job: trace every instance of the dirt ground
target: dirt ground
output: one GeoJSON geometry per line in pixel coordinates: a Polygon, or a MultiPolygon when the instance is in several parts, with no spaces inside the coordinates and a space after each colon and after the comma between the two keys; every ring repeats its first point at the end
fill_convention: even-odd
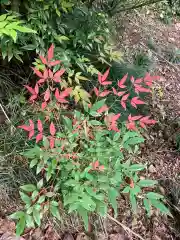
{"type": "MultiPolygon", "coordinates": [[[[169,56],[174,49],[180,49],[180,20],[175,19],[171,25],[164,24],[150,11],[143,10],[142,12],[134,11],[129,14],[124,16],[122,22],[122,17],[116,19],[116,23],[119,34],[117,37],[118,47],[125,55],[129,62],[133,62],[131,56],[137,52],[141,51],[149,56],[154,64],[155,74],[161,76],[160,80],[155,83],[154,87],[152,104],[152,113],[158,121],[158,125],[151,129],[145,144],[142,147],[142,152],[138,159],[139,162],[143,162],[148,164],[146,176],[153,179],[159,180],[160,184],[159,191],[167,197],[167,203],[172,210],[174,215],[174,219],[165,216],[161,216],[158,211],[154,211],[151,218],[147,218],[144,210],[139,211],[136,216],[132,215],[127,198],[122,198],[119,202],[119,214],[116,223],[112,218],[105,219],[99,219],[97,222],[98,228],[94,222],[93,226],[96,230],[97,236],[89,234],[86,235],[79,230],[73,235],[65,233],[61,234],[52,230],[51,222],[46,227],[44,231],[38,229],[33,232],[29,232],[24,235],[24,239],[41,240],[51,239],[56,240],[60,239],[67,240],[85,240],[89,239],[104,240],[123,240],[130,239],[161,240],[170,240],[180,239],[180,155],[175,148],[175,137],[178,131],[180,132],[177,122],[180,118],[180,61],[175,63],[171,61],[169,56]],[[124,225],[119,226],[119,222],[124,225]],[[135,235],[135,233],[141,236],[135,235]]],[[[16,240],[12,235],[15,230],[14,222],[8,222],[2,217],[0,220],[0,240],[16,240]],[[11,232],[10,236],[4,235],[11,232]]]]}

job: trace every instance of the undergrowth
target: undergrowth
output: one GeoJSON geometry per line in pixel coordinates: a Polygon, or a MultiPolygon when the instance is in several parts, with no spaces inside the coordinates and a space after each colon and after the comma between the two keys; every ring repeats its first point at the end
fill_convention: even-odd
{"type": "Polygon", "coordinates": [[[98,80],[83,101],[79,101],[79,96],[75,95],[72,87],[65,84],[68,80],[66,72],[60,61],[54,60],[54,45],[49,48],[47,57],[39,56],[44,65],[43,72],[33,67],[34,73],[39,77],[34,86],[25,85],[30,95],[29,100],[34,110],[34,119],[30,118],[18,127],[28,133],[27,149],[21,154],[27,159],[29,166],[37,176],[37,183],[28,182],[20,187],[20,196],[24,204],[24,211],[15,212],[11,217],[18,220],[16,228],[17,235],[21,235],[26,227],[40,226],[44,218],[50,215],[62,221],[61,215],[62,211],[69,213],[75,212],[82,217],[86,231],[88,227],[89,218],[94,212],[106,218],[109,206],[113,208],[115,217],[117,214],[117,199],[123,193],[128,195],[133,212],[137,212],[138,204],[141,200],[150,217],[152,207],[156,207],[163,213],[172,215],[164,204],[164,196],[153,191],[157,181],[149,179],[143,179],[139,178],[139,172],[145,170],[146,166],[132,160],[139,150],[139,144],[145,141],[141,133],[146,130],[147,126],[157,123],[148,115],[131,113],[132,108],[137,109],[139,105],[145,105],[143,96],[151,93],[152,80],[159,79],[148,74],[141,78],[125,75],[115,84],[108,78],[110,69],[106,70],[104,74],[98,73],[98,80]],[[116,101],[121,106],[118,113],[114,113],[113,106],[116,101]],[[56,65],[60,65],[60,70],[56,70],[56,65]],[[112,104],[108,98],[114,98],[112,104]],[[126,120],[123,115],[127,111],[126,120]]]}

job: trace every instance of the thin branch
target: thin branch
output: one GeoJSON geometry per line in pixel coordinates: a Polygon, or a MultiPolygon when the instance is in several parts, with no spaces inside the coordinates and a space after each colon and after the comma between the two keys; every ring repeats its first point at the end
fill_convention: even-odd
{"type": "Polygon", "coordinates": [[[140,235],[136,233],[132,230],[117,220],[108,214],[107,217],[111,220],[118,224],[119,225],[126,231],[132,234],[142,240],[146,240],[140,236],[140,235]]]}
{"type": "Polygon", "coordinates": [[[9,123],[11,123],[11,122],[3,107],[1,103],[0,102],[0,107],[2,111],[9,123]]]}

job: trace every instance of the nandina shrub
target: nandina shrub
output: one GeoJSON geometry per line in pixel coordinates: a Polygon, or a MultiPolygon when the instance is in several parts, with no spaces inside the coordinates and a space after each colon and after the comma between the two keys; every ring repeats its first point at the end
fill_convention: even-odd
{"type": "Polygon", "coordinates": [[[27,131],[30,140],[34,147],[27,150],[24,154],[29,160],[29,167],[35,169],[39,181],[35,184],[30,183],[20,187],[20,196],[25,205],[24,211],[20,211],[11,215],[11,217],[18,220],[17,227],[17,235],[21,235],[25,227],[31,227],[40,226],[42,221],[45,216],[50,214],[60,220],[62,208],[69,213],[76,211],[82,218],[87,230],[89,215],[95,212],[105,217],[109,206],[113,207],[115,216],[117,216],[117,199],[123,193],[128,194],[132,207],[133,211],[137,211],[137,200],[143,201],[144,206],[149,216],[151,207],[156,207],[162,212],[170,215],[169,211],[163,203],[164,197],[153,190],[158,181],[147,179],[140,179],[139,172],[144,170],[146,166],[133,161],[134,155],[138,152],[140,143],[144,142],[140,128],[145,129],[147,125],[155,124],[155,120],[153,120],[148,116],[137,115],[133,116],[130,114],[125,122],[119,121],[121,113],[113,114],[111,106],[108,106],[107,97],[109,94],[115,95],[125,112],[128,101],[135,109],[140,104],[144,104],[144,101],[139,98],[139,92],[149,93],[153,78],[148,73],[143,79],[135,79],[131,77],[132,86],[137,94],[130,99],[130,95],[126,87],[127,74],[111,89],[112,82],[108,79],[109,69],[103,74],[99,73],[97,85],[83,104],[77,104],[77,97],[72,94],[74,88],[67,88],[65,84],[66,80],[63,78],[65,71],[63,68],[57,71],[53,71],[53,67],[60,64],[60,61],[53,60],[53,46],[50,47],[47,58],[40,56],[46,67],[43,73],[34,68],[35,74],[40,78],[37,82],[34,87],[26,86],[31,95],[29,101],[33,104],[37,117],[36,121],[29,120],[29,124],[25,124],[18,127],[27,131]],[[75,102],[72,106],[71,102],[75,102]]]}

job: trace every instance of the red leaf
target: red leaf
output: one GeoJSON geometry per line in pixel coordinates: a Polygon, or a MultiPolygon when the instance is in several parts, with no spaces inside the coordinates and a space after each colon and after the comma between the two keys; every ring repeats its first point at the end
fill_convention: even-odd
{"type": "Polygon", "coordinates": [[[111,91],[105,90],[99,94],[100,97],[104,97],[108,95],[110,92],[111,91]]]}
{"type": "Polygon", "coordinates": [[[112,115],[111,121],[117,121],[121,115],[119,112],[118,114],[117,114],[113,116],[112,115]]]}
{"type": "Polygon", "coordinates": [[[63,75],[66,70],[64,69],[62,69],[58,71],[54,74],[54,78],[58,78],[63,75]]]}
{"type": "Polygon", "coordinates": [[[92,163],[92,169],[95,170],[99,167],[99,161],[98,160],[92,163]]]}
{"type": "Polygon", "coordinates": [[[142,92],[151,92],[151,90],[147,88],[145,88],[137,84],[134,84],[135,88],[135,92],[137,93],[142,92]]]}
{"type": "Polygon", "coordinates": [[[32,120],[30,119],[29,118],[29,123],[32,131],[33,129],[34,131],[34,124],[32,120]]]}
{"type": "Polygon", "coordinates": [[[107,78],[109,74],[110,68],[102,75],[101,79],[101,83],[105,81],[107,78]]]}
{"type": "Polygon", "coordinates": [[[29,99],[30,102],[34,101],[37,97],[36,93],[35,95],[32,95],[29,99]]]}
{"type": "Polygon", "coordinates": [[[110,126],[109,129],[110,130],[112,130],[116,132],[120,132],[120,131],[117,126],[117,123],[114,121],[113,121],[110,126]]]}
{"type": "Polygon", "coordinates": [[[31,127],[26,125],[22,125],[17,127],[20,128],[24,130],[29,132],[30,130],[31,132],[31,127]]]}
{"type": "Polygon", "coordinates": [[[34,135],[34,130],[31,130],[29,133],[29,139],[31,139],[34,135]]]}
{"type": "Polygon", "coordinates": [[[128,75],[127,73],[119,82],[118,80],[118,86],[121,88],[127,88],[125,87],[127,86],[123,85],[127,79],[128,75]]]}
{"type": "Polygon", "coordinates": [[[37,83],[36,84],[34,90],[37,95],[38,95],[39,91],[39,87],[37,83]]]}
{"type": "Polygon", "coordinates": [[[130,94],[127,94],[122,97],[122,101],[126,101],[130,94]]]}
{"type": "Polygon", "coordinates": [[[48,63],[54,56],[54,45],[52,44],[50,48],[48,50],[48,63]]]}
{"type": "Polygon", "coordinates": [[[38,119],[37,122],[38,131],[41,132],[43,132],[43,127],[42,123],[40,119],[38,119]]]}
{"type": "Polygon", "coordinates": [[[45,79],[41,79],[37,81],[37,84],[40,84],[45,82],[45,79]]]}
{"type": "Polygon", "coordinates": [[[35,90],[31,87],[27,85],[24,85],[24,86],[30,93],[34,95],[35,94],[35,90]]]}
{"type": "Polygon", "coordinates": [[[65,90],[60,93],[60,98],[63,98],[69,96],[72,91],[72,88],[66,88],[65,90]]]}
{"type": "Polygon", "coordinates": [[[127,129],[130,130],[136,131],[137,129],[134,121],[129,121],[131,122],[127,122],[126,125],[127,129]]]}
{"type": "Polygon", "coordinates": [[[43,64],[47,65],[48,63],[45,57],[44,57],[40,55],[41,56],[39,56],[43,64]]]}
{"type": "Polygon", "coordinates": [[[136,108],[137,108],[137,105],[141,105],[146,103],[138,98],[140,97],[133,97],[131,100],[131,105],[136,108]]]}
{"type": "Polygon", "coordinates": [[[118,94],[117,90],[113,87],[112,87],[114,95],[118,95],[118,94]]]}
{"type": "Polygon", "coordinates": [[[101,85],[102,79],[102,75],[99,71],[98,74],[98,80],[101,85]]]}
{"type": "Polygon", "coordinates": [[[48,69],[45,69],[43,75],[44,80],[46,80],[48,77],[48,69]]]}
{"type": "Polygon", "coordinates": [[[152,125],[156,123],[156,120],[150,119],[149,120],[150,116],[147,116],[140,119],[141,124],[142,123],[152,125]]]}
{"type": "Polygon", "coordinates": [[[60,97],[59,89],[57,87],[55,91],[55,96],[58,101],[60,97]]]}
{"type": "Polygon", "coordinates": [[[94,86],[94,91],[97,97],[98,95],[99,97],[99,90],[95,87],[94,86]]]}
{"type": "Polygon", "coordinates": [[[109,107],[108,109],[107,105],[102,106],[99,110],[98,108],[97,112],[101,114],[102,113],[108,111],[109,107]]]}
{"type": "Polygon", "coordinates": [[[141,115],[137,116],[131,116],[131,113],[128,117],[129,122],[130,121],[134,121],[139,120],[142,116],[141,115]]]}
{"type": "Polygon", "coordinates": [[[140,122],[140,126],[145,129],[146,127],[144,123],[142,122],[140,122]]]}
{"type": "Polygon", "coordinates": [[[53,122],[51,122],[50,127],[50,133],[53,137],[55,135],[56,131],[55,127],[53,122]]]}
{"type": "Polygon", "coordinates": [[[52,80],[53,78],[53,73],[49,68],[48,73],[49,76],[52,80]]]}
{"type": "Polygon", "coordinates": [[[41,105],[42,110],[44,110],[47,106],[47,102],[43,102],[41,105]]]}
{"type": "Polygon", "coordinates": [[[47,89],[44,96],[44,100],[47,102],[50,98],[50,91],[51,90],[47,89]]]}
{"type": "Polygon", "coordinates": [[[118,96],[120,97],[121,96],[125,93],[127,92],[125,91],[121,91],[123,92],[118,92],[118,96]]]}
{"type": "Polygon", "coordinates": [[[49,66],[55,66],[61,63],[61,61],[59,60],[55,60],[57,61],[53,61],[49,63],[49,66]]]}
{"type": "Polygon", "coordinates": [[[36,136],[36,143],[37,143],[43,139],[43,135],[44,134],[40,133],[36,136]]]}
{"type": "Polygon", "coordinates": [[[51,149],[54,148],[55,144],[55,140],[52,136],[50,139],[50,147],[51,149]]]}
{"type": "Polygon", "coordinates": [[[143,79],[141,78],[139,78],[135,80],[135,82],[136,84],[141,83],[143,79]]]}
{"type": "Polygon", "coordinates": [[[121,100],[121,102],[120,102],[122,107],[126,110],[126,103],[125,102],[121,100]]]}
{"type": "Polygon", "coordinates": [[[101,82],[101,85],[105,86],[106,85],[111,85],[113,83],[110,81],[103,81],[105,82],[101,82]]]}
{"type": "Polygon", "coordinates": [[[43,76],[41,72],[35,68],[32,67],[32,68],[34,72],[38,77],[43,78],[43,76]]]}
{"type": "Polygon", "coordinates": [[[58,102],[63,103],[69,103],[66,99],[62,98],[60,98],[59,97],[58,102]]]}
{"type": "Polygon", "coordinates": [[[99,166],[98,170],[99,168],[99,171],[104,171],[104,167],[105,169],[104,165],[100,165],[102,166],[99,166]]]}

